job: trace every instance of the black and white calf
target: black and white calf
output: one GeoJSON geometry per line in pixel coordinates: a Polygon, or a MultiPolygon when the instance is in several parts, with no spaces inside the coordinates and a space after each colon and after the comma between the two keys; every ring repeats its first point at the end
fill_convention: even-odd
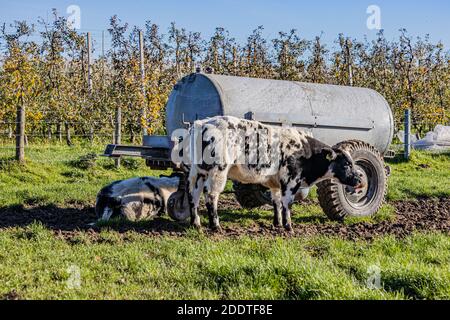
{"type": "Polygon", "coordinates": [[[274,210],[274,225],[280,227],[282,223],[286,230],[292,230],[290,210],[290,206],[300,188],[308,188],[325,179],[336,178],[343,184],[356,188],[361,188],[362,181],[359,174],[354,167],[353,159],[346,151],[335,149],[313,138],[310,134],[291,128],[268,126],[255,121],[244,120],[232,117],[216,117],[208,119],[196,121],[191,129],[189,134],[190,144],[190,169],[188,182],[189,198],[191,213],[191,222],[195,227],[201,228],[198,212],[199,200],[202,192],[204,192],[209,217],[210,227],[215,230],[221,230],[217,210],[219,194],[223,192],[228,178],[246,184],[260,184],[270,189],[272,197],[274,210]]]}
{"type": "Polygon", "coordinates": [[[134,178],[115,182],[105,187],[98,193],[96,203],[96,214],[99,220],[103,221],[107,221],[113,216],[121,215],[131,221],[139,221],[151,219],[156,216],[160,216],[166,213],[167,201],[172,194],[177,191],[179,184],[179,177],[174,176],[172,177],[164,177],[156,178],[150,177],[134,178]]]}

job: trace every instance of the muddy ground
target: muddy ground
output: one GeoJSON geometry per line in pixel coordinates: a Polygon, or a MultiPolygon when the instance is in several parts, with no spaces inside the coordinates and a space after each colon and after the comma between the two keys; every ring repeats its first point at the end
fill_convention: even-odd
{"type": "MultiPolygon", "coordinates": [[[[294,236],[330,235],[352,240],[363,239],[369,240],[381,235],[392,235],[402,238],[416,231],[438,231],[450,234],[450,198],[442,199],[421,199],[414,201],[402,201],[391,203],[395,208],[396,214],[394,219],[377,222],[357,222],[352,224],[330,223],[324,218],[323,223],[295,223],[294,228],[294,236]]],[[[26,226],[36,221],[40,221],[46,227],[54,231],[56,235],[69,240],[81,232],[85,232],[94,239],[98,237],[101,228],[88,226],[95,220],[94,208],[74,205],[70,208],[60,208],[55,206],[35,207],[12,207],[0,209],[0,229],[26,226]]],[[[127,231],[133,231],[150,236],[159,236],[164,235],[177,237],[184,236],[188,226],[174,222],[166,218],[161,218],[142,224],[118,223],[108,227],[116,230],[126,237],[127,231]]],[[[209,234],[213,237],[238,237],[243,235],[254,236],[291,236],[279,230],[273,230],[268,220],[267,223],[256,223],[248,228],[235,223],[226,224],[222,234],[209,234]]],[[[231,195],[226,195],[221,201],[219,208],[237,209],[239,206],[231,195]]],[[[228,217],[227,221],[233,222],[232,218],[228,217]]],[[[205,233],[209,233],[206,228],[205,233]]]]}

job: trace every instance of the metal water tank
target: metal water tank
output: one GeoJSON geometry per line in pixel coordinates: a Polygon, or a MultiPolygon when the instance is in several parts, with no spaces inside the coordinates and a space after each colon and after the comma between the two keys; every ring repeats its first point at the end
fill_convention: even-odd
{"type": "Polygon", "coordinates": [[[349,140],[360,140],[374,146],[383,154],[387,151],[392,141],[394,130],[394,122],[391,110],[386,100],[380,94],[373,90],[364,88],[286,81],[239,77],[197,73],[189,75],[181,79],[175,86],[169,98],[166,108],[166,126],[169,137],[175,129],[186,127],[188,123],[200,119],[222,115],[256,120],[268,124],[280,126],[290,126],[311,131],[314,137],[330,145],[349,140]]]}

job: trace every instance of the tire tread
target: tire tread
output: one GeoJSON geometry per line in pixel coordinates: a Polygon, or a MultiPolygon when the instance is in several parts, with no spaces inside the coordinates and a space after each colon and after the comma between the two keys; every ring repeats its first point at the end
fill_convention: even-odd
{"type": "MultiPolygon", "coordinates": [[[[332,220],[342,221],[348,214],[344,209],[340,202],[338,192],[337,183],[331,179],[318,183],[318,197],[320,205],[327,216],[332,220]]],[[[371,152],[380,160],[384,168],[384,159],[377,149],[369,144],[358,140],[349,140],[337,144],[335,147],[343,149],[351,153],[354,151],[361,150],[371,152]]],[[[383,170],[385,177],[384,181],[385,181],[384,192],[381,203],[380,201],[376,208],[377,212],[385,202],[387,191],[387,179],[385,170],[383,170]]]]}

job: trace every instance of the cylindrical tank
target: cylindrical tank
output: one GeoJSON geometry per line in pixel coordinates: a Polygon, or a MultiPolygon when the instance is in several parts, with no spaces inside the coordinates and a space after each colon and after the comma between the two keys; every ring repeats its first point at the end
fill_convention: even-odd
{"type": "Polygon", "coordinates": [[[330,145],[334,145],[339,142],[354,139],[364,141],[376,147],[381,153],[385,153],[389,147],[393,136],[394,124],[392,113],[387,101],[376,91],[364,88],[285,81],[238,77],[198,73],[187,76],[180,80],[175,86],[169,98],[166,108],[166,127],[169,135],[176,129],[185,127],[196,120],[219,115],[232,116],[255,120],[272,125],[297,127],[301,129],[311,131],[314,137],[330,145]]]}

